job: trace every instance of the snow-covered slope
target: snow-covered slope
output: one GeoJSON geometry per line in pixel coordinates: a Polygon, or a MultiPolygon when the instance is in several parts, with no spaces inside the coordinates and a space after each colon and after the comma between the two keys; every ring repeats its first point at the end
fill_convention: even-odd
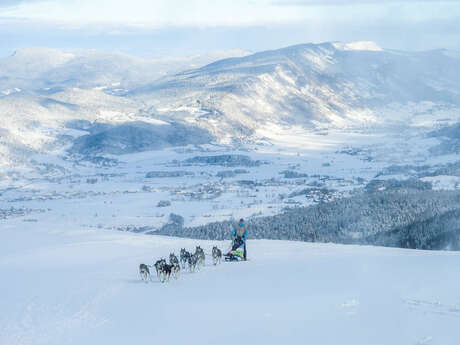
{"type": "Polygon", "coordinates": [[[458,294],[458,252],[429,252],[409,250],[261,240],[248,242],[250,262],[226,263],[216,267],[207,265],[200,273],[183,273],[179,280],[161,284],[155,280],[147,284],[140,281],[137,270],[140,263],[151,264],[153,260],[184,247],[191,249],[200,243],[208,254],[213,244],[225,249],[228,243],[187,240],[78,228],[70,224],[65,227],[38,227],[20,223],[1,229],[0,254],[1,295],[0,340],[1,345],[132,344],[203,344],[303,344],[404,345],[411,344],[458,345],[456,330],[460,313],[458,294]]]}
{"type": "Polygon", "coordinates": [[[255,131],[272,124],[287,126],[298,125],[309,128],[327,127],[354,128],[408,124],[406,119],[418,113],[419,104],[426,102],[458,108],[460,104],[460,95],[457,91],[460,85],[460,59],[454,57],[443,50],[413,53],[381,49],[371,42],[304,44],[271,51],[266,51],[243,57],[221,60],[201,68],[168,77],[133,91],[129,95],[141,99],[152,106],[152,112],[179,117],[195,122],[222,136],[242,137],[253,135],[255,131]]]}
{"type": "MultiPolygon", "coordinates": [[[[37,48],[17,50],[13,55],[0,59],[0,154],[0,164],[25,164],[32,153],[49,152],[66,147],[72,143],[71,137],[88,134],[83,131],[78,132],[68,128],[68,124],[79,120],[116,125],[125,122],[136,122],[159,123],[151,115],[146,119],[143,112],[144,107],[143,103],[124,97],[117,96],[168,74],[199,67],[223,58],[248,55],[248,52],[240,50],[219,51],[182,57],[138,58],[119,53],[108,53],[100,51],[85,51],[70,53],[53,49],[37,48]]],[[[208,136],[206,132],[204,136],[199,142],[207,141],[208,136]]]]}

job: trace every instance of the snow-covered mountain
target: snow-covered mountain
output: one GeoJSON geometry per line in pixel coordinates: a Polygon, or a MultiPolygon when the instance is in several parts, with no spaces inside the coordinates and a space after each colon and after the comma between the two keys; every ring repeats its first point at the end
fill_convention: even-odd
{"type": "Polygon", "coordinates": [[[298,125],[310,128],[338,127],[343,128],[410,123],[423,103],[429,104],[427,112],[435,112],[437,107],[458,108],[460,104],[460,59],[444,50],[421,52],[405,52],[382,49],[371,42],[355,42],[350,44],[336,43],[304,44],[271,51],[262,52],[239,58],[231,58],[215,62],[201,68],[170,76],[132,91],[127,95],[140,99],[151,106],[150,112],[183,118],[207,128],[220,136],[257,135],[257,131],[269,124],[288,126],[298,125]]]}
{"type": "MultiPolygon", "coordinates": [[[[219,143],[228,143],[279,139],[280,132],[298,129],[305,131],[339,128],[346,129],[363,129],[399,126],[434,127],[441,120],[448,123],[457,121],[460,104],[460,59],[457,54],[444,50],[421,52],[405,52],[383,49],[371,42],[305,44],[249,55],[239,50],[203,56],[169,59],[141,59],[117,53],[107,53],[95,51],[68,53],[47,49],[23,49],[0,61],[0,110],[3,115],[0,124],[2,135],[0,142],[1,162],[6,163],[27,161],[28,153],[49,152],[50,148],[68,147],[80,135],[96,135],[95,131],[75,131],[68,124],[80,120],[110,125],[127,123],[172,124],[174,128],[191,127],[192,133],[197,127],[207,132],[199,142],[208,142],[209,136],[219,143]],[[216,61],[199,68],[189,69],[223,55],[233,57],[216,61]]],[[[94,152],[90,147],[83,152],[94,152]]],[[[142,147],[131,143],[127,146],[142,147]]]]}
{"type": "Polygon", "coordinates": [[[55,49],[43,48],[23,48],[17,50],[10,56],[0,59],[0,94],[6,94],[7,88],[13,88],[30,91],[39,90],[50,93],[54,91],[72,87],[85,88],[97,87],[101,88],[114,87],[126,87],[135,86],[152,81],[168,74],[175,73],[186,69],[197,68],[217,60],[229,57],[241,57],[249,54],[249,52],[237,49],[224,51],[215,51],[204,54],[198,54],[181,57],[169,57],[141,58],[115,52],[106,52],[93,50],[74,52],[66,52],[55,49]]]}
{"type": "MultiPolygon", "coordinates": [[[[109,124],[119,124],[125,122],[135,122],[141,120],[138,116],[142,112],[143,104],[125,97],[119,97],[117,94],[150,82],[165,75],[187,69],[198,67],[221,58],[246,55],[249,53],[241,50],[219,51],[183,57],[165,57],[146,59],[133,57],[118,53],[109,53],[98,51],[86,51],[75,53],[63,52],[55,49],[32,48],[17,50],[13,55],[0,60],[0,111],[3,115],[0,119],[0,164],[26,163],[30,154],[38,152],[48,152],[52,149],[65,147],[73,142],[69,139],[88,133],[75,131],[68,124],[81,120],[109,124]]],[[[150,119],[141,119],[150,124],[168,123],[150,119]]]]}

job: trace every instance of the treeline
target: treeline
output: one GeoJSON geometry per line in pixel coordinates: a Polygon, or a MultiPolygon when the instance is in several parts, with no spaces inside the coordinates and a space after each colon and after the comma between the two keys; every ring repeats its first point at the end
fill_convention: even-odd
{"type": "Polygon", "coordinates": [[[371,236],[367,239],[368,243],[385,246],[418,249],[437,250],[441,249],[454,250],[460,250],[460,209],[456,209],[422,220],[413,222],[409,225],[403,227],[399,227],[387,232],[382,233],[371,236]]]}
{"type": "MultiPolygon", "coordinates": [[[[424,185],[420,189],[408,188],[377,190],[372,187],[350,197],[308,207],[289,209],[278,215],[249,219],[249,238],[264,239],[293,240],[315,242],[356,243],[386,245],[401,247],[436,249],[448,247],[448,242],[453,238],[450,233],[458,228],[456,219],[460,219],[460,191],[435,191],[426,189],[424,185]]],[[[176,220],[155,233],[165,235],[214,240],[231,239],[232,221],[217,222],[195,227],[183,227],[182,223],[176,220]]],[[[458,248],[457,244],[452,244],[451,248],[458,248]]]]}

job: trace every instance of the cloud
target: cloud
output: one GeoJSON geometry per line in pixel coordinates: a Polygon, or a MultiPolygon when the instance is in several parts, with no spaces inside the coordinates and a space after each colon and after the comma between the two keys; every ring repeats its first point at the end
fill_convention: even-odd
{"type": "Polygon", "coordinates": [[[0,8],[3,7],[12,7],[24,4],[31,3],[43,2],[45,0],[1,0],[0,3],[0,8]]]}
{"type": "Polygon", "coordinates": [[[376,41],[381,47],[412,50],[442,48],[460,49],[460,44],[456,33],[460,32],[460,1],[406,0],[239,0],[226,1],[204,0],[7,0],[0,0],[0,54],[9,54],[17,48],[36,45],[59,48],[122,50],[128,53],[161,55],[186,54],[194,49],[202,51],[219,49],[240,48],[256,51],[309,42],[369,40],[376,41]]]}
{"type": "Polygon", "coordinates": [[[273,1],[272,4],[278,6],[282,7],[284,6],[288,7],[297,6],[352,6],[359,5],[372,4],[385,5],[393,3],[405,4],[428,3],[460,3],[460,0],[284,0],[277,1],[273,1]]]}
{"type": "Polygon", "coordinates": [[[0,2],[0,7],[5,7],[17,5],[25,1],[22,0],[4,0],[0,2]]]}
{"type": "Polygon", "coordinates": [[[375,20],[371,18],[342,18],[338,19],[328,17],[318,21],[300,21],[287,24],[257,25],[241,27],[237,26],[191,27],[193,26],[155,28],[120,24],[106,25],[69,26],[22,19],[0,19],[0,56],[7,56],[17,49],[35,46],[63,49],[71,51],[81,49],[93,49],[109,51],[120,51],[131,55],[146,56],[185,55],[208,51],[238,48],[253,51],[259,51],[278,48],[296,44],[311,42],[315,43],[333,41],[375,41],[380,47],[403,50],[424,50],[446,48],[460,51],[460,44],[457,33],[460,32],[460,23],[457,18],[432,18],[407,21],[395,19],[375,20]]]}
{"type": "Polygon", "coordinates": [[[35,21],[52,22],[72,26],[125,24],[140,27],[160,28],[169,27],[245,27],[243,26],[289,24],[308,21],[319,22],[333,18],[347,18],[352,22],[361,18],[388,18],[397,17],[403,20],[417,17],[423,20],[432,16],[451,18],[460,18],[460,0],[284,0],[237,0],[227,1],[205,0],[83,0],[0,0],[2,10],[0,16],[11,18],[24,18],[35,21]]]}
{"type": "Polygon", "coordinates": [[[54,0],[38,1],[24,0],[20,2],[16,1],[17,6],[11,7],[3,11],[3,16],[13,18],[27,18],[33,20],[51,21],[71,24],[104,23],[108,24],[119,23],[150,27],[195,26],[201,27],[220,26],[241,26],[290,22],[312,17],[308,14],[298,12],[288,7],[280,8],[271,4],[271,0],[236,0],[228,1],[202,0],[129,0],[68,0],[62,1],[54,0]]]}

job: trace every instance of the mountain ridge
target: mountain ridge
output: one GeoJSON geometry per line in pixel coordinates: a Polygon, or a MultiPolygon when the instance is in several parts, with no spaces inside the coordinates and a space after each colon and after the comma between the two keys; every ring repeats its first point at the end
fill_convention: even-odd
{"type": "MultiPolygon", "coordinates": [[[[218,118],[219,124],[228,130],[235,122],[252,134],[261,124],[273,121],[278,124],[299,124],[308,128],[325,126],[342,127],[378,124],[380,115],[389,103],[401,104],[427,102],[451,104],[457,108],[460,104],[460,96],[456,90],[460,83],[460,60],[446,55],[444,51],[406,52],[387,50],[355,50],[337,49],[337,43],[313,44],[309,43],[256,53],[245,57],[220,60],[200,68],[179,73],[131,91],[125,95],[140,99],[150,106],[152,112],[178,117],[184,116],[183,109],[187,107],[190,118],[199,123],[206,112],[212,117],[218,118]],[[164,104],[170,105],[163,112],[164,104]]],[[[219,131],[214,125],[213,131],[219,131]]]]}
{"type": "Polygon", "coordinates": [[[123,54],[92,51],[78,55],[46,49],[24,49],[6,59],[0,59],[0,67],[9,66],[5,60],[35,61],[35,65],[26,63],[20,74],[15,68],[21,67],[21,63],[13,64],[13,69],[4,68],[0,76],[0,108],[6,117],[0,123],[0,128],[14,134],[0,144],[8,147],[0,152],[15,151],[13,146],[28,147],[33,151],[46,145],[32,144],[21,135],[26,129],[49,143],[54,141],[53,147],[59,147],[59,137],[53,134],[67,130],[67,122],[78,120],[103,123],[148,122],[160,120],[173,124],[195,127],[208,132],[216,142],[227,144],[242,142],[271,141],[279,128],[299,127],[308,132],[328,129],[359,130],[382,127],[409,126],[422,114],[432,126],[438,119],[445,118],[455,121],[460,100],[460,58],[443,50],[420,52],[406,52],[383,49],[371,42],[327,42],[318,44],[309,43],[218,60],[194,69],[189,68],[163,77],[153,70],[148,71],[151,62],[123,54]],[[59,56],[50,59],[51,69],[43,64],[43,69],[30,73],[31,68],[54,52],[59,56]]]}

